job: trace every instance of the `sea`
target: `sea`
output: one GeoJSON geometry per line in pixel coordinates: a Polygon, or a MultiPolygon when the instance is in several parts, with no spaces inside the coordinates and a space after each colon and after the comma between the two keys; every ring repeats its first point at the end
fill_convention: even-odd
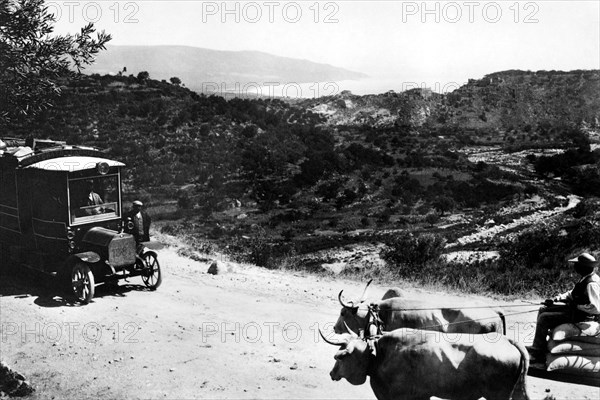
{"type": "Polygon", "coordinates": [[[467,82],[439,82],[423,80],[406,80],[399,77],[377,78],[368,77],[363,79],[304,83],[286,82],[287,83],[270,82],[259,83],[255,82],[229,84],[224,83],[218,84],[203,85],[202,90],[194,89],[203,93],[219,95],[228,98],[236,97],[249,98],[284,98],[289,100],[298,99],[314,98],[338,95],[347,90],[356,95],[383,94],[391,91],[399,93],[408,90],[417,88],[428,89],[438,93],[450,93],[467,82]]]}

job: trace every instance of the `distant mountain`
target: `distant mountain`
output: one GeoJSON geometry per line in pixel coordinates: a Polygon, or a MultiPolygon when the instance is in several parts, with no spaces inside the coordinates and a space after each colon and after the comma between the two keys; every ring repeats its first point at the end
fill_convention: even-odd
{"type": "Polygon", "coordinates": [[[95,63],[87,69],[85,73],[116,74],[126,68],[124,75],[136,75],[141,71],[148,71],[151,78],[168,80],[172,77],[179,77],[185,86],[196,91],[214,91],[215,85],[220,88],[224,85],[227,90],[235,89],[235,84],[239,83],[241,87],[249,83],[256,83],[268,89],[264,83],[277,83],[282,86],[289,83],[299,83],[322,82],[358,79],[366,77],[364,74],[324,64],[298,59],[283,57],[256,51],[222,51],[184,46],[109,46],[106,51],[100,53],[95,63]]]}

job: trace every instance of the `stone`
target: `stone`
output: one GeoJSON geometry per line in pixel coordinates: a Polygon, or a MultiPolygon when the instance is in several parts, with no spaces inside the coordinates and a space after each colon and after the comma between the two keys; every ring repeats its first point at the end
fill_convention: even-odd
{"type": "Polygon", "coordinates": [[[218,263],[217,261],[214,261],[210,266],[207,272],[208,274],[217,275],[221,275],[230,272],[231,272],[235,269],[231,263],[222,262],[218,263]]]}
{"type": "Polygon", "coordinates": [[[0,393],[3,393],[9,396],[26,396],[34,392],[34,389],[24,376],[14,371],[5,363],[1,361],[0,366],[0,393]]]}
{"type": "Polygon", "coordinates": [[[208,273],[214,275],[219,275],[223,274],[227,272],[225,268],[221,265],[215,261],[210,266],[207,272],[208,273]]]}

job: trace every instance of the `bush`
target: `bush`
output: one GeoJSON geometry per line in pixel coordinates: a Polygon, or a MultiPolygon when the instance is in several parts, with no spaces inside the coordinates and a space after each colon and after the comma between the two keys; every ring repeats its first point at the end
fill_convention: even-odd
{"type": "Polygon", "coordinates": [[[578,219],[569,229],[569,233],[561,227],[555,227],[542,225],[520,235],[513,240],[506,242],[500,250],[500,259],[494,270],[488,271],[498,276],[493,280],[496,284],[490,285],[490,289],[498,293],[509,294],[519,291],[518,283],[522,291],[534,291],[543,296],[548,296],[568,290],[580,278],[565,261],[584,251],[594,251],[600,241],[600,234],[595,216],[578,219]]]}
{"type": "Polygon", "coordinates": [[[574,208],[572,212],[574,217],[579,218],[590,216],[594,216],[600,212],[600,199],[596,197],[588,198],[584,199],[578,204],[574,208]]]}
{"type": "Polygon", "coordinates": [[[281,234],[285,241],[291,241],[296,235],[296,233],[294,229],[292,228],[287,229],[283,230],[281,234]]]}
{"type": "Polygon", "coordinates": [[[386,248],[382,250],[380,255],[386,262],[393,269],[402,277],[411,277],[427,264],[433,262],[438,261],[443,251],[446,241],[444,237],[434,234],[426,234],[416,235],[410,232],[402,232],[385,241],[386,248]]]}
{"type": "Polygon", "coordinates": [[[440,216],[435,212],[429,212],[425,217],[425,221],[432,226],[436,224],[440,219],[440,216]]]}
{"type": "Polygon", "coordinates": [[[192,200],[189,194],[185,192],[181,192],[179,196],[177,202],[179,208],[184,209],[188,209],[192,208],[193,204],[192,200]]]}
{"type": "Polygon", "coordinates": [[[388,223],[390,220],[392,214],[392,210],[388,207],[386,207],[386,208],[379,213],[378,212],[377,218],[377,222],[383,224],[388,223]]]}

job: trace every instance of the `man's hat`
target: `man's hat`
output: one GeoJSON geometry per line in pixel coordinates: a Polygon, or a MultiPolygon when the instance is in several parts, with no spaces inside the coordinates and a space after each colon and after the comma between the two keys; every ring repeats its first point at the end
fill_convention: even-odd
{"type": "Polygon", "coordinates": [[[578,256],[578,257],[568,260],[570,262],[574,262],[578,263],[582,265],[592,266],[596,265],[597,261],[596,260],[593,256],[586,252],[578,256]]]}
{"type": "Polygon", "coordinates": [[[135,206],[137,206],[142,207],[143,205],[144,204],[140,201],[138,200],[136,200],[131,203],[135,206]]]}

